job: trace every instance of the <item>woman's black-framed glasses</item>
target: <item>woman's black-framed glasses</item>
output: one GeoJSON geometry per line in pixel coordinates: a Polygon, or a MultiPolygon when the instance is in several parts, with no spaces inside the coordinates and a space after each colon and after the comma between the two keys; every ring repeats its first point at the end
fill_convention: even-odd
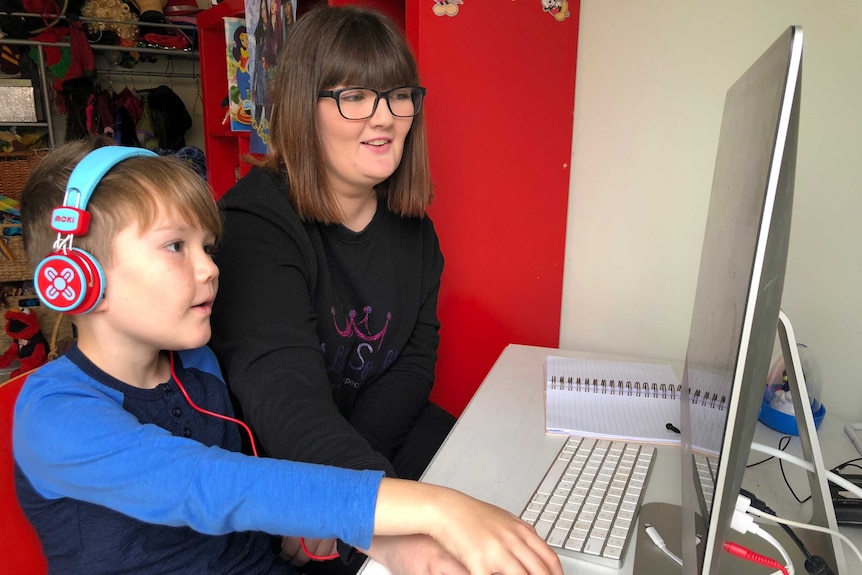
{"type": "Polygon", "coordinates": [[[318,97],[332,98],[336,101],[339,112],[347,120],[360,120],[372,117],[376,111],[380,98],[385,99],[392,115],[398,117],[412,117],[418,114],[421,109],[426,90],[424,87],[410,86],[404,86],[385,91],[354,87],[335,90],[319,91],[318,97]]]}

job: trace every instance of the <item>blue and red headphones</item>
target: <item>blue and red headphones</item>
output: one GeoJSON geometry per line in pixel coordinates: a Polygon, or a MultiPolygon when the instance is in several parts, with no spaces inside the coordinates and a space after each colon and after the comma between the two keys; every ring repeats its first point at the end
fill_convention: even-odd
{"type": "Polygon", "coordinates": [[[52,211],[51,228],[58,233],[52,252],[35,267],[34,284],[37,295],[50,309],[71,314],[82,314],[91,311],[101,301],[105,287],[105,277],[101,266],[95,257],[83,250],[73,246],[74,237],[85,235],[89,229],[90,215],[85,209],[98,183],[116,164],[132,157],[158,155],[148,149],[117,146],[106,146],[89,152],[73,170],[66,187],[63,204],[52,211]]]}

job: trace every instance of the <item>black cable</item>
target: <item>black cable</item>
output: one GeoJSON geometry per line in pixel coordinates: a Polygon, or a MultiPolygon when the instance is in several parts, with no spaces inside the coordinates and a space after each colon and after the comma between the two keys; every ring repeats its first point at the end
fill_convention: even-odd
{"type": "Polygon", "coordinates": [[[806,559],[804,566],[808,575],[835,575],[835,573],[822,557],[817,556],[813,556],[809,559],[806,559]]]}
{"type": "MultiPolygon", "coordinates": [[[[785,451],[793,437],[786,435],[779,438],[779,450],[785,451]],[[786,440],[786,442],[782,448],[781,443],[786,440]]],[[[746,464],[746,469],[765,463],[775,458],[774,456],[769,456],[757,462],[747,465],[746,464]]]]}
{"type": "MultiPolygon", "coordinates": [[[[800,504],[808,501],[812,497],[810,495],[804,499],[800,499],[791,485],[787,477],[783,464],[783,460],[779,460],[779,466],[784,482],[793,496],[800,504]]],[[[793,436],[785,435],[779,439],[778,448],[781,451],[785,451],[790,444],[793,436]]],[[[767,462],[774,458],[773,455],[762,460],[746,466],[747,469],[767,462]]],[[[857,459],[862,460],[862,457],[857,459]]]]}
{"type": "Polygon", "coordinates": [[[862,467],[854,462],[862,461],[862,457],[858,457],[844,462],[834,467],[830,471],[838,474],[845,467],[851,466],[862,470],[862,467]]]}
{"type": "Polygon", "coordinates": [[[783,479],[784,479],[785,483],[793,496],[801,505],[811,499],[812,495],[810,495],[804,499],[800,499],[792,487],[786,475],[782,460],[779,460],[779,465],[783,479]]]}

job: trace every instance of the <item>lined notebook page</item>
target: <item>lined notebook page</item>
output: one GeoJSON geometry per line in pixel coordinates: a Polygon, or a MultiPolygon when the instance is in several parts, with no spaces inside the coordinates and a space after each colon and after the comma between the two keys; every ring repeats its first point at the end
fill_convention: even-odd
{"type": "MultiPolygon", "coordinates": [[[[548,432],[667,444],[679,444],[680,435],[667,429],[667,424],[671,423],[678,428],[680,424],[680,384],[671,367],[666,365],[595,360],[548,356],[545,363],[546,389],[546,428],[548,432]]],[[[724,376],[695,372],[690,413],[692,426],[692,445],[696,450],[718,455],[725,428],[730,381],[724,376]]]]}
{"type": "Polygon", "coordinates": [[[667,429],[665,424],[679,425],[679,406],[677,392],[679,382],[670,366],[664,365],[617,362],[548,356],[545,364],[546,386],[546,428],[548,432],[670,444],[679,444],[680,435],[667,429]]]}

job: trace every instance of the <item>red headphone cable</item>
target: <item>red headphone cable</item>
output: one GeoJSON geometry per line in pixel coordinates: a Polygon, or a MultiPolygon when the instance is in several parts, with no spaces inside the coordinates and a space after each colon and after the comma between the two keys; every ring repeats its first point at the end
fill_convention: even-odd
{"type": "MultiPolygon", "coordinates": [[[[197,411],[204,414],[235,423],[242,427],[248,435],[252,451],[254,456],[258,456],[257,450],[253,435],[249,427],[241,420],[207,410],[202,408],[195,404],[188,394],[176,373],[175,368],[174,352],[170,351],[169,357],[171,376],[190,406],[197,411]]],[[[313,554],[306,546],[305,539],[301,537],[300,542],[302,549],[311,560],[320,561],[325,561],[335,559],[341,556],[337,553],[323,556],[313,554]]]]}
{"type": "Polygon", "coordinates": [[[172,378],[177,385],[190,406],[197,411],[204,414],[235,423],[242,427],[248,435],[250,442],[253,454],[256,458],[258,454],[253,435],[249,427],[241,420],[217,413],[201,408],[194,403],[183,386],[175,371],[174,351],[169,352],[170,369],[172,378]]]}
{"type": "Polygon", "coordinates": [[[301,537],[300,540],[301,547],[303,551],[311,560],[318,561],[326,561],[335,559],[340,557],[340,553],[336,553],[328,555],[315,555],[309,550],[303,537],[301,537]]]}
{"type": "Polygon", "coordinates": [[[733,555],[752,562],[772,568],[780,570],[784,575],[788,574],[787,569],[781,563],[776,560],[753,551],[743,546],[731,541],[726,541],[724,545],[724,550],[733,555]]]}

